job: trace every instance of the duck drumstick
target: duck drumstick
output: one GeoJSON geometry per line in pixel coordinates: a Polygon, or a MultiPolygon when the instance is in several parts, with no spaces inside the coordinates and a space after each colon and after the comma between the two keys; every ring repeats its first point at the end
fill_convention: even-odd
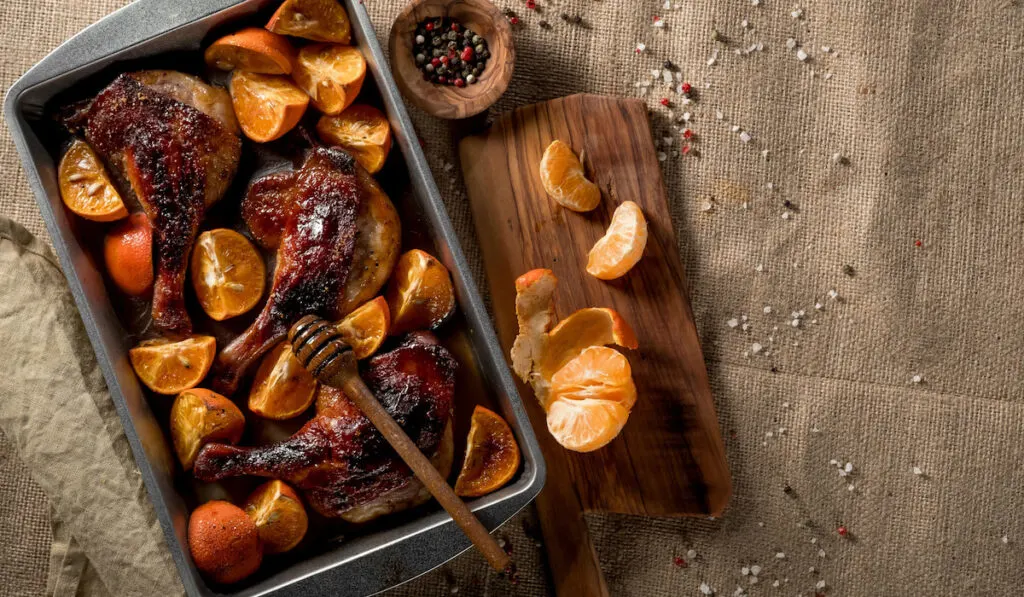
{"type": "Polygon", "coordinates": [[[294,324],[287,335],[294,354],[307,370],[321,383],[343,390],[345,394],[367,417],[440,504],[441,504],[494,569],[503,572],[509,567],[510,558],[429,461],[373,395],[359,376],[356,358],[334,327],[321,318],[308,314],[294,324]]]}

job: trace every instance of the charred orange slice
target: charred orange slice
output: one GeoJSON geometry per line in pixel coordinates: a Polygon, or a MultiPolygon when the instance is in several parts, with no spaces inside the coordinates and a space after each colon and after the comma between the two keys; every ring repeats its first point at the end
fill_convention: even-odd
{"type": "Polygon", "coordinates": [[[219,321],[245,313],[258,303],[264,290],[266,273],[263,258],[254,245],[238,232],[222,228],[203,232],[196,241],[191,260],[191,279],[201,306],[212,319],[219,321]]]}
{"type": "Polygon", "coordinates": [[[58,179],[61,198],[68,209],[77,215],[93,221],[106,222],[117,220],[128,216],[127,208],[112,182],[103,164],[97,154],[86,142],[76,139],[62,157],[58,167],[58,179]]]}
{"type": "Polygon", "coordinates": [[[405,253],[400,257],[393,273],[385,295],[389,306],[392,319],[391,334],[396,335],[414,330],[433,329],[445,321],[455,311],[455,298],[453,284],[448,270],[439,260],[422,250],[414,249],[405,253]]]}
{"type": "Polygon", "coordinates": [[[212,43],[204,53],[205,62],[210,66],[224,71],[239,70],[272,75],[286,75],[291,73],[296,54],[294,49],[285,37],[260,28],[247,28],[223,37],[212,43]]]}
{"type": "Polygon", "coordinates": [[[293,75],[294,80],[309,96],[316,107],[325,114],[336,115],[352,104],[360,91],[366,74],[366,62],[360,51],[355,47],[329,44],[314,44],[300,49],[293,75]]]}
{"type": "Polygon", "coordinates": [[[227,398],[208,389],[195,388],[179,393],[172,406],[170,417],[170,429],[173,445],[184,470],[188,471],[192,468],[199,450],[207,443],[218,441],[234,444],[240,440],[244,430],[244,416],[235,404],[227,398]]]}
{"type": "Polygon", "coordinates": [[[648,238],[648,227],[644,214],[637,204],[631,201],[626,201],[616,208],[609,226],[604,236],[598,240],[590,252],[586,269],[588,273],[602,280],[609,280],[623,276],[642,258],[648,238]]]}
{"type": "Polygon", "coordinates": [[[312,403],[318,384],[312,376],[301,364],[292,352],[290,344],[286,341],[279,344],[264,357],[254,377],[248,401],[248,407],[254,413],[264,418],[279,420],[289,419],[304,413],[312,403]]]}
{"type": "Polygon", "coordinates": [[[627,421],[630,410],[636,401],[637,393],[628,361],[622,354],[611,348],[595,345],[585,350],[559,370],[551,379],[550,398],[547,407],[547,424],[550,431],[562,447],[579,452],[589,452],[605,446],[617,436],[627,421]]]}
{"type": "Polygon", "coordinates": [[[216,340],[211,336],[198,335],[179,341],[164,339],[145,341],[129,351],[129,359],[137,375],[144,384],[156,393],[172,395],[197,386],[207,374],[213,362],[216,350],[216,340]]]}
{"type": "Polygon", "coordinates": [[[275,12],[266,26],[269,31],[280,34],[298,37],[315,41],[348,44],[351,39],[351,25],[347,14],[342,6],[334,0],[286,0],[275,12]]]}
{"type": "Polygon", "coordinates": [[[273,480],[259,486],[245,501],[243,508],[256,525],[265,553],[275,554],[289,551],[301,542],[308,528],[308,516],[301,500],[293,488],[279,480],[273,480]]]}
{"type": "Polygon", "coordinates": [[[305,112],[309,102],[309,96],[287,77],[235,71],[230,81],[229,88],[233,106],[241,128],[247,137],[257,142],[268,142],[279,138],[296,126],[305,112]]]}
{"type": "Polygon", "coordinates": [[[546,149],[540,163],[540,176],[545,191],[561,205],[574,211],[583,212],[592,210],[599,204],[601,197],[599,186],[587,179],[581,161],[568,145],[559,140],[555,140],[546,149]]]}
{"type": "Polygon", "coordinates": [[[392,144],[390,125],[385,115],[373,106],[361,104],[350,106],[338,115],[321,117],[316,128],[320,138],[326,143],[344,148],[371,174],[377,173],[384,165],[392,144]]]}
{"type": "Polygon", "coordinates": [[[466,453],[463,465],[455,485],[456,494],[463,497],[473,497],[485,495],[501,488],[511,480],[519,468],[520,456],[519,449],[509,425],[497,413],[478,405],[474,409],[466,446],[466,453]]]}
{"type": "Polygon", "coordinates": [[[634,331],[618,312],[609,308],[585,308],[577,311],[557,324],[549,333],[540,368],[541,375],[550,379],[558,370],[588,347],[614,344],[634,350],[639,346],[634,331]]]}
{"type": "Polygon", "coordinates": [[[382,297],[378,297],[358,308],[338,323],[337,328],[345,343],[351,347],[357,360],[367,358],[376,352],[387,337],[391,323],[390,310],[387,301],[382,297]]]}

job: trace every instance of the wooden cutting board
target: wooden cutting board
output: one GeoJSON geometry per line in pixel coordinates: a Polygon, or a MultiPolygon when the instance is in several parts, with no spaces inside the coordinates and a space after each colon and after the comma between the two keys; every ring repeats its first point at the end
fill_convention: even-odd
{"type": "Polygon", "coordinates": [[[522,108],[498,117],[486,131],[461,138],[459,151],[501,341],[507,355],[516,334],[514,278],[533,268],[551,268],[560,280],[555,303],[560,319],[583,307],[612,307],[622,314],[635,330],[641,348],[627,353],[638,389],[638,400],[621,435],[605,448],[584,455],[562,449],[547,432],[544,413],[526,385],[519,386],[549,466],[546,485],[538,500],[542,530],[560,594],[606,594],[580,512],[599,511],[658,516],[719,515],[730,497],[731,483],[700,344],[697,335],[662,178],[644,104],[638,100],[589,95],[573,95],[522,108]],[[630,273],[616,281],[603,282],[585,273],[588,251],[604,233],[615,208],[626,199],[638,203],[649,221],[649,238],[644,257],[630,273]],[[583,154],[586,173],[602,190],[602,203],[594,211],[582,215],[563,208],[545,194],[537,170],[545,148],[556,138],[568,143],[578,155],[583,154]]]}

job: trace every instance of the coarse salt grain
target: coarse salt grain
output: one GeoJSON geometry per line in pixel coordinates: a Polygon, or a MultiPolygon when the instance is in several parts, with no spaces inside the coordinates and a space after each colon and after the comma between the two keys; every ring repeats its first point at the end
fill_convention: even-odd
{"type": "Polygon", "coordinates": [[[750,571],[749,567],[742,567],[740,571],[741,575],[745,576],[749,575],[750,571]]]}
{"type": "Polygon", "coordinates": [[[731,328],[735,328],[739,325],[739,321],[735,318],[731,318],[726,322],[727,326],[731,328]]]}
{"type": "Polygon", "coordinates": [[[755,271],[759,272],[763,272],[764,269],[763,264],[757,264],[759,265],[755,266],[755,271]]]}
{"type": "MultiPolygon", "coordinates": [[[[751,566],[751,572],[754,576],[758,576],[760,573],[762,569],[759,565],[755,565],[751,566]]],[[[763,526],[763,523],[760,524],[763,526]]]]}
{"type": "Polygon", "coordinates": [[[818,552],[818,556],[821,558],[825,558],[826,556],[826,552],[822,549],[821,548],[818,552]]]}
{"type": "Polygon", "coordinates": [[[766,314],[770,314],[772,311],[772,310],[771,306],[767,306],[767,305],[763,308],[763,312],[766,314]]]}
{"type": "Polygon", "coordinates": [[[812,544],[816,544],[817,542],[817,538],[813,537],[810,539],[810,543],[812,544]]]}
{"type": "Polygon", "coordinates": [[[682,115],[682,120],[685,122],[689,122],[691,118],[691,113],[689,112],[684,112],[682,115]]]}
{"type": "Polygon", "coordinates": [[[912,469],[913,474],[918,476],[923,475],[923,472],[921,468],[915,465],[912,469]]]}
{"type": "Polygon", "coordinates": [[[781,218],[785,220],[787,220],[791,218],[790,212],[784,212],[781,214],[781,218]]]}
{"type": "Polygon", "coordinates": [[[752,136],[746,131],[744,131],[740,133],[739,137],[741,141],[745,143],[749,143],[752,139],[752,136]]]}
{"type": "Polygon", "coordinates": [[[697,556],[697,552],[693,549],[691,549],[687,551],[687,557],[692,560],[696,558],[697,556]]]}
{"type": "Polygon", "coordinates": [[[801,61],[806,61],[809,59],[809,55],[806,52],[806,51],[801,48],[799,49],[798,49],[796,53],[796,57],[801,61]]]}
{"type": "Polygon", "coordinates": [[[833,466],[838,466],[839,464],[837,460],[835,459],[830,459],[829,464],[833,466]]]}
{"type": "Polygon", "coordinates": [[[853,463],[848,462],[847,462],[844,467],[844,471],[847,473],[852,473],[854,468],[852,464],[853,463]]]}
{"type": "Polygon", "coordinates": [[[752,586],[753,585],[757,583],[759,579],[755,576],[753,576],[749,578],[749,582],[752,586]]]}
{"type": "Polygon", "coordinates": [[[641,42],[642,43],[637,43],[637,44],[635,48],[635,53],[639,54],[643,53],[646,49],[646,45],[645,44],[641,42]]]}
{"type": "Polygon", "coordinates": [[[817,589],[822,589],[826,587],[826,581],[822,580],[819,580],[815,585],[817,589]]]}
{"type": "Polygon", "coordinates": [[[911,382],[915,384],[919,384],[923,382],[923,378],[920,374],[916,374],[911,377],[911,382]]]}
{"type": "Polygon", "coordinates": [[[1001,540],[1003,544],[1007,544],[1009,543],[1009,539],[1007,535],[1003,535],[1005,536],[1002,536],[1001,540]]]}
{"type": "Polygon", "coordinates": [[[664,152],[658,152],[657,154],[657,158],[659,162],[665,162],[667,158],[667,154],[664,152]]]}
{"type": "Polygon", "coordinates": [[[734,132],[739,132],[740,130],[740,126],[736,125],[734,125],[731,127],[731,131],[734,132]]]}
{"type": "Polygon", "coordinates": [[[791,322],[791,326],[795,328],[798,328],[800,324],[800,320],[798,319],[793,319],[791,322]]]}
{"type": "Polygon", "coordinates": [[[790,13],[792,18],[794,19],[798,19],[802,18],[803,14],[803,9],[799,7],[795,7],[790,13]]]}
{"type": "Polygon", "coordinates": [[[783,408],[788,408],[790,407],[790,403],[787,401],[782,403],[783,408]]]}
{"type": "Polygon", "coordinates": [[[833,299],[833,300],[838,298],[838,292],[834,289],[828,290],[828,294],[829,298],[833,299]]]}
{"type": "Polygon", "coordinates": [[[702,582],[699,586],[699,591],[704,595],[713,595],[713,589],[706,583],[702,582]]]}
{"type": "Polygon", "coordinates": [[[796,47],[797,43],[797,41],[793,38],[788,38],[785,45],[786,45],[787,49],[792,50],[796,47]]]}
{"type": "Polygon", "coordinates": [[[763,346],[759,343],[756,342],[751,345],[751,350],[754,354],[758,354],[759,353],[763,350],[763,346]]]}
{"type": "Polygon", "coordinates": [[[773,587],[778,587],[780,586],[780,582],[779,580],[775,580],[772,584],[773,587]]]}
{"type": "Polygon", "coordinates": [[[775,555],[776,559],[784,559],[786,556],[784,552],[777,552],[775,555]]]}

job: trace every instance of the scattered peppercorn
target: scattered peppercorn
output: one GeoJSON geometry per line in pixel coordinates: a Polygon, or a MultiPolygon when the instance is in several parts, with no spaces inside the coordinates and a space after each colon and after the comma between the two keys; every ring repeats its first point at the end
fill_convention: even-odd
{"type": "Polygon", "coordinates": [[[518,17],[514,16],[509,19],[510,24],[515,25],[516,25],[520,22],[519,21],[518,17]]]}
{"type": "Polygon", "coordinates": [[[842,270],[844,274],[850,277],[852,277],[855,275],[855,271],[852,265],[847,264],[843,266],[842,270]]]}
{"type": "Polygon", "coordinates": [[[526,0],[526,5],[527,9],[534,10],[536,9],[536,4],[535,0],[526,0]]]}
{"type": "Polygon", "coordinates": [[[842,525],[840,525],[837,530],[837,533],[841,536],[845,537],[848,533],[848,531],[846,527],[842,525]]]}
{"type": "Polygon", "coordinates": [[[661,105],[665,106],[669,106],[670,104],[670,100],[667,98],[662,98],[660,101],[661,105]]]}
{"type": "Polygon", "coordinates": [[[689,565],[687,563],[681,556],[674,556],[673,561],[674,565],[678,567],[685,568],[689,565]]]}
{"type": "Polygon", "coordinates": [[[687,128],[682,132],[682,136],[686,139],[691,139],[693,136],[693,132],[691,129],[687,128]]]}
{"type": "Polygon", "coordinates": [[[552,28],[552,26],[549,22],[545,20],[541,20],[538,24],[543,29],[544,29],[548,30],[552,28]]]}
{"type": "Polygon", "coordinates": [[[692,90],[692,86],[689,82],[686,82],[682,83],[681,88],[684,94],[690,94],[692,90]]]}
{"type": "Polygon", "coordinates": [[[670,71],[676,71],[679,69],[669,60],[665,60],[663,63],[663,68],[670,71]]]}
{"type": "Polygon", "coordinates": [[[783,488],[784,493],[788,495],[792,495],[793,491],[792,487],[789,484],[785,484],[783,488]]]}
{"type": "Polygon", "coordinates": [[[414,34],[413,54],[419,67],[423,72],[425,80],[438,84],[460,87],[479,82],[480,74],[484,71],[486,62],[490,55],[486,40],[454,19],[446,17],[426,19],[417,28],[414,34]]]}

